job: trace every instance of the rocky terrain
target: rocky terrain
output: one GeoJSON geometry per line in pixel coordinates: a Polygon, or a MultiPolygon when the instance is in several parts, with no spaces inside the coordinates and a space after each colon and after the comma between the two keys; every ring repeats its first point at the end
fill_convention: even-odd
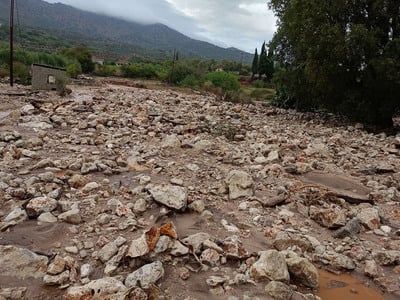
{"type": "MultiPolygon", "coordinates": [[[[57,97],[55,92],[31,92],[27,87],[0,85],[0,299],[113,299],[230,299],[324,299],[322,274],[347,274],[376,294],[369,298],[356,288],[347,289],[351,299],[400,299],[400,137],[365,132],[360,124],[347,124],[329,115],[305,114],[267,107],[261,104],[237,104],[222,102],[213,96],[162,89],[148,89],[139,85],[101,82],[98,78],[96,85],[71,85],[72,94],[64,98],[57,97]]],[[[331,279],[330,288],[346,288],[346,283],[331,279]]]]}

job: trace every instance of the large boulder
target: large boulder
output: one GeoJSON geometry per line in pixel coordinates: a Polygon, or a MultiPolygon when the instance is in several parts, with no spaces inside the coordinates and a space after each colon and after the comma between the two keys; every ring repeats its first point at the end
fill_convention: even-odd
{"type": "Polygon", "coordinates": [[[164,276],[164,269],[162,264],[159,260],[144,266],[132,273],[128,275],[125,281],[125,285],[129,288],[135,287],[139,287],[147,289],[153,284],[155,284],[158,280],[164,276]]]}

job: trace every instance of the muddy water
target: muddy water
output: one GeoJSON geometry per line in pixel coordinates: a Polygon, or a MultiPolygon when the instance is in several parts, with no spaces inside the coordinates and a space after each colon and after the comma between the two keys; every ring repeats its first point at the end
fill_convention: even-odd
{"type": "Polygon", "coordinates": [[[317,294],[319,296],[324,300],[335,300],[339,299],[344,300],[386,300],[390,298],[384,297],[381,293],[374,289],[366,286],[361,283],[355,278],[347,274],[336,275],[325,271],[320,270],[319,274],[320,278],[320,287],[317,294]]]}

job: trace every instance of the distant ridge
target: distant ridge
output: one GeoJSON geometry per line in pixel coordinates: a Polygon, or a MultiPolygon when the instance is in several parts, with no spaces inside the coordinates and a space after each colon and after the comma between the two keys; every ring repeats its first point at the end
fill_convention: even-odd
{"type": "MultiPolygon", "coordinates": [[[[91,47],[96,40],[99,48],[99,41],[106,43],[114,43],[123,44],[124,54],[137,55],[142,55],[148,50],[148,56],[159,56],[164,54],[171,53],[175,48],[179,51],[180,57],[195,58],[203,58],[221,60],[223,59],[240,61],[243,55],[243,61],[249,63],[252,59],[252,54],[247,53],[235,48],[226,48],[219,47],[210,43],[193,39],[186,36],[181,33],[162,24],[156,24],[146,25],[84,11],[59,3],[51,4],[41,0],[18,0],[18,17],[22,28],[27,27],[45,30],[49,33],[65,33],[69,40],[75,35],[82,41],[82,37],[87,37],[87,45],[91,47]]],[[[4,24],[8,22],[10,7],[10,0],[0,0],[0,18],[4,24]]],[[[108,50],[112,51],[112,47],[108,50]]]]}

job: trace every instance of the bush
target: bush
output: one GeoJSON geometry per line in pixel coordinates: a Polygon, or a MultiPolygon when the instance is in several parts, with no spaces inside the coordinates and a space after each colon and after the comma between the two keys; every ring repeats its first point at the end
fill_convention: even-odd
{"type": "Polygon", "coordinates": [[[133,64],[128,66],[124,66],[122,69],[123,75],[124,77],[133,78],[154,79],[158,78],[158,76],[154,67],[152,64],[133,64]]]}
{"type": "Polygon", "coordinates": [[[69,64],[66,68],[66,71],[68,75],[72,78],[77,78],[78,75],[82,73],[81,65],[80,64],[76,62],[76,63],[69,64]]]}
{"type": "Polygon", "coordinates": [[[263,80],[256,80],[252,82],[252,86],[256,88],[264,88],[265,86],[265,84],[263,80]]]}
{"type": "Polygon", "coordinates": [[[236,75],[225,72],[213,72],[208,74],[207,73],[206,80],[211,81],[215,88],[216,87],[222,88],[225,91],[238,91],[241,87],[240,83],[237,76],[236,75]]]}
{"type": "Polygon", "coordinates": [[[56,90],[58,95],[62,97],[63,97],[70,93],[70,91],[67,87],[68,79],[65,77],[61,76],[57,76],[56,79],[56,90]]]}
{"type": "Polygon", "coordinates": [[[189,74],[181,81],[177,84],[183,87],[196,88],[201,87],[203,84],[203,80],[197,76],[196,76],[193,74],[189,74]]]}

